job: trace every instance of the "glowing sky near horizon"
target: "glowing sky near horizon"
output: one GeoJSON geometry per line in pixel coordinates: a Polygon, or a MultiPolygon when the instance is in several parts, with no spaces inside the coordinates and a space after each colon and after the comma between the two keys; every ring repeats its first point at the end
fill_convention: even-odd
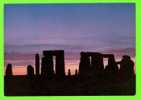
{"type": "MultiPolygon", "coordinates": [[[[86,4],[84,5],[74,4],[65,5],[61,4],[57,5],[53,4],[48,5],[34,4],[24,4],[20,5],[12,4],[5,5],[5,50],[5,54],[8,55],[5,60],[5,61],[9,63],[14,62],[14,66],[22,66],[28,63],[34,63],[33,55],[31,56],[29,55],[39,52],[41,53],[43,49],[62,49],[66,51],[66,58],[70,60],[65,64],[68,65],[74,59],[75,59],[70,66],[74,66],[79,59],[79,55],[80,51],[101,51],[108,50],[115,54],[119,53],[119,55],[124,53],[125,49],[127,54],[134,57],[135,41],[135,4],[130,3],[126,4],[105,4],[96,4],[90,5],[86,4]],[[15,58],[11,57],[15,55],[15,58]],[[26,60],[28,56],[28,61],[26,60]],[[73,57],[70,56],[73,55],[73,57]]],[[[22,73],[20,67],[18,73],[22,73]]]]}

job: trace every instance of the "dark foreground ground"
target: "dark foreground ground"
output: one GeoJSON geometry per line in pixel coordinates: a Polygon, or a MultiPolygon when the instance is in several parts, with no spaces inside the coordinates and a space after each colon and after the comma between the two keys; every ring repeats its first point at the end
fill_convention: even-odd
{"type": "Polygon", "coordinates": [[[80,95],[135,95],[135,78],[133,79],[123,81],[117,80],[111,81],[104,79],[90,80],[92,79],[82,80],[77,77],[78,78],[68,77],[66,76],[65,78],[61,80],[53,79],[51,80],[43,79],[39,77],[30,78],[26,76],[12,76],[10,77],[5,77],[4,82],[4,90],[5,96],[54,96],[54,95],[58,96],[62,96],[66,95],[70,96],[80,95]]]}

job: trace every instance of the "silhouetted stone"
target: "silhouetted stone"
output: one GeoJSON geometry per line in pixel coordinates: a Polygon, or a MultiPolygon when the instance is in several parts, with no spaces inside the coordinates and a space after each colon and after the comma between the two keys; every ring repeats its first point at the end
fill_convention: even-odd
{"type": "Polygon", "coordinates": [[[115,56],[111,54],[110,56],[109,54],[108,60],[108,64],[105,69],[105,71],[106,77],[105,75],[106,79],[112,80],[114,80],[118,77],[116,77],[118,72],[118,67],[114,57],[115,56]]]}
{"type": "Polygon", "coordinates": [[[35,63],[36,75],[39,76],[40,63],[40,61],[39,54],[36,54],[35,57],[35,63]]]}
{"type": "Polygon", "coordinates": [[[42,65],[41,70],[41,74],[44,78],[48,78],[49,79],[53,78],[54,74],[53,65],[53,58],[51,54],[47,54],[49,55],[45,55],[42,59],[42,65]]]}
{"type": "Polygon", "coordinates": [[[69,68],[68,71],[68,76],[71,76],[71,72],[69,68]]]}
{"type": "Polygon", "coordinates": [[[12,76],[13,75],[12,68],[12,64],[7,64],[6,71],[6,76],[12,76]]]}
{"type": "Polygon", "coordinates": [[[120,63],[120,68],[119,73],[122,79],[123,78],[127,80],[130,79],[134,77],[134,63],[130,58],[130,56],[126,55],[124,55],[120,63]]]}
{"type": "Polygon", "coordinates": [[[40,73],[46,73],[45,69],[46,70],[49,70],[47,71],[48,75],[48,76],[52,76],[54,72],[53,69],[53,67],[55,67],[56,73],[56,77],[62,79],[63,79],[65,75],[64,60],[64,51],[62,50],[56,50],[52,51],[43,51],[43,54],[45,58],[43,59],[42,60],[43,64],[42,62],[42,72],[40,73]],[[57,65],[53,66],[53,56],[57,57],[56,58],[55,60],[56,64],[57,65]],[[46,60],[46,61],[43,60],[47,59],[46,60]],[[47,66],[49,67],[44,67],[47,66]]]}
{"type": "Polygon", "coordinates": [[[89,78],[95,77],[99,78],[100,75],[101,77],[102,72],[103,74],[104,66],[103,61],[103,57],[101,53],[93,52],[81,52],[80,64],[79,67],[80,77],[86,78],[90,77],[89,78]]]}
{"type": "Polygon", "coordinates": [[[28,65],[27,68],[27,75],[29,78],[33,78],[34,74],[34,68],[30,65],[28,65]]]}
{"type": "Polygon", "coordinates": [[[59,78],[64,78],[65,74],[65,70],[64,65],[65,67],[64,60],[64,51],[62,50],[58,51],[56,51],[56,55],[53,56],[56,56],[56,67],[55,65],[56,72],[56,76],[59,78]]]}
{"type": "Polygon", "coordinates": [[[88,54],[92,55],[92,60],[91,64],[93,65],[91,65],[93,70],[92,74],[93,72],[96,78],[97,77],[98,79],[99,75],[103,74],[104,66],[103,61],[103,57],[101,53],[90,53],[88,54]]]}
{"type": "Polygon", "coordinates": [[[78,70],[76,68],[75,72],[75,76],[78,76],[78,70]]]}
{"type": "Polygon", "coordinates": [[[90,60],[89,55],[85,52],[81,52],[80,57],[79,71],[79,76],[80,74],[81,79],[83,79],[87,78],[87,74],[89,73],[90,69],[90,60]]]}
{"type": "Polygon", "coordinates": [[[134,67],[134,63],[130,58],[130,56],[126,55],[124,55],[122,59],[119,63],[120,65],[120,69],[118,75],[118,80],[120,83],[120,88],[125,91],[128,91],[125,93],[132,95],[136,94],[135,93],[135,89],[136,91],[135,86],[135,82],[136,84],[135,80],[134,67]]]}

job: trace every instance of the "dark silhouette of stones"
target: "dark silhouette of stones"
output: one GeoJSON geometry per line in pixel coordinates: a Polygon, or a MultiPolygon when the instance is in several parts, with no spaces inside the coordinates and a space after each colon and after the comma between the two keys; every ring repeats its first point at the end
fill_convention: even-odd
{"type": "Polygon", "coordinates": [[[28,65],[27,68],[27,75],[29,78],[33,78],[34,74],[34,68],[30,65],[28,65]]]}
{"type": "Polygon", "coordinates": [[[122,76],[120,77],[126,80],[130,79],[134,77],[134,62],[131,60],[130,56],[126,55],[124,55],[120,63],[120,68],[119,73],[120,75],[118,76],[122,76]]]}
{"type": "Polygon", "coordinates": [[[7,64],[6,71],[6,76],[12,76],[13,75],[12,68],[12,64],[7,64]]]}
{"type": "Polygon", "coordinates": [[[39,76],[40,68],[40,59],[39,54],[36,54],[35,57],[35,63],[36,75],[39,76]]]}
{"type": "Polygon", "coordinates": [[[117,78],[118,68],[117,64],[115,60],[114,55],[109,55],[108,60],[108,64],[105,69],[105,75],[106,79],[115,80],[117,78]]]}
{"type": "Polygon", "coordinates": [[[71,76],[71,72],[69,68],[68,71],[68,76],[71,76]]]}
{"type": "Polygon", "coordinates": [[[69,68],[68,73],[68,75],[65,75],[64,60],[64,51],[62,50],[51,50],[49,51],[43,51],[43,55],[41,60],[41,74],[39,74],[40,64],[39,59],[40,61],[39,54],[35,54],[35,66],[36,70],[35,71],[36,75],[34,75],[34,68],[30,65],[27,66],[27,75],[20,76],[16,75],[17,76],[12,76],[12,65],[8,63],[6,70],[5,83],[5,87],[4,91],[5,95],[17,95],[22,96],[26,95],[35,96],[40,95],[38,96],[51,95],[134,95],[135,93],[135,78],[134,67],[134,63],[131,59],[130,56],[124,55],[121,61],[120,62],[116,62],[113,54],[104,54],[96,52],[81,52],[79,68],[78,71],[76,68],[74,76],[71,72],[69,68]],[[104,70],[103,58],[108,58],[108,64],[104,70]],[[118,69],[118,64],[120,65],[120,69],[118,69]]]}

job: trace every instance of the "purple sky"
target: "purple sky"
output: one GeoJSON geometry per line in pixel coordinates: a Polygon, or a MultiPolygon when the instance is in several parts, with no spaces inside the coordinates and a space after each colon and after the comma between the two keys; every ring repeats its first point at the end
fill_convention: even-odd
{"type": "MultiPolygon", "coordinates": [[[[88,4],[83,5],[75,4],[69,4],[65,5],[57,4],[59,5],[31,4],[26,5],[20,4],[21,5],[11,4],[5,5],[5,39],[6,55],[6,60],[15,60],[17,56],[22,58],[21,59],[25,60],[24,55],[28,55],[25,57],[34,58],[27,54],[38,52],[40,52],[45,49],[63,49],[67,52],[67,57],[71,59],[75,59],[70,55],[76,55],[79,60],[79,51],[108,51],[112,53],[119,53],[123,54],[125,53],[131,55],[129,56],[134,56],[135,42],[135,4],[131,3],[129,4],[93,4],[88,5],[88,4]],[[12,58],[14,54],[18,54],[13,58],[12,58]],[[15,53],[12,55],[10,54],[15,53]]],[[[18,63],[19,65],[19,60],[18,63]]]]}
{"type": "Polygon", "coordinates": [[[135,25],[135,9],[134,4],[95,4],[93,5],[6,5],[5,8],[5,16],[6,14],[5,21],[5,40],[6,44],[47,44],[70,45],[95,46],[96,48],[107,47],[134,47],[135,25]]]}

